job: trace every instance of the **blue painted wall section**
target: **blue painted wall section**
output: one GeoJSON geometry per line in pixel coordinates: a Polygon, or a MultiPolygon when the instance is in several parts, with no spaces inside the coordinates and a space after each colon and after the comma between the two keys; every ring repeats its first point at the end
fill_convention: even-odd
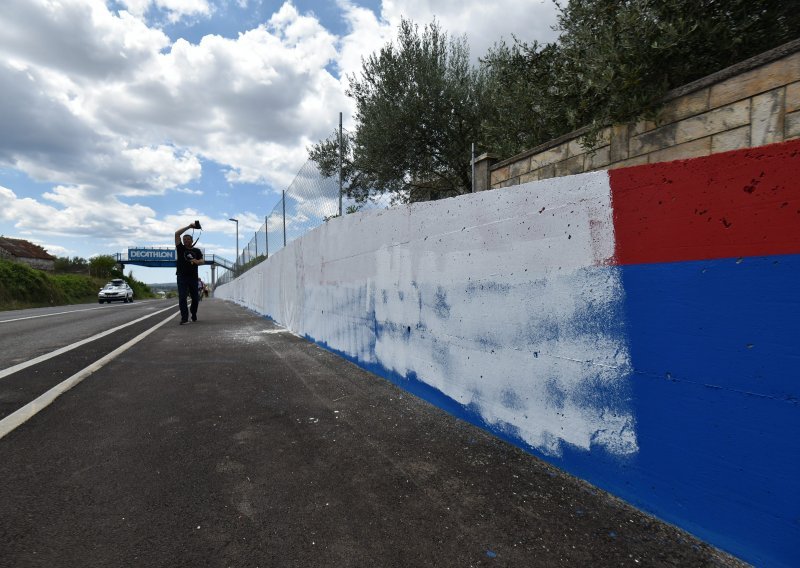
{"type": "Polygon", "coordinates": [[[316,229],[216,292],[218,296],[238,302],[422,398],[758,566],[800,566],[800,204],[800,140],[696,159],[565,177],[429,203],[337,218],[316,229]]]}

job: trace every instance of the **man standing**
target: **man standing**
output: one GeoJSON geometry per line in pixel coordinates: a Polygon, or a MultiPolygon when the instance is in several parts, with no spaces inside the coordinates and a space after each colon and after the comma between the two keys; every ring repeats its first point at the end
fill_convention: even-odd
{"type": "Polygon", "coordinates": [[[199,305],[198,282],[198,266],[204,264],[202,252],[194,247],[191,235],[183,235],[181,243],[181,235],[189,229],[198,228],[195,222],[175,231],[175,242],[177,254],[176,272],[181,318],[180,325],[188,324],[190,312],[192,321],[197,321],[197,310],[199,305]],[[191,307],[187,307],[187,294],[191,295],[191,307]]]}

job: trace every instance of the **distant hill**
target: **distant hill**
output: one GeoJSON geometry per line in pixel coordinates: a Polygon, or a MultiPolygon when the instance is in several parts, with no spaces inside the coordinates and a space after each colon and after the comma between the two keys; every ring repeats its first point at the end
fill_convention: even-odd
{"type": "Polygon", "coordinates": [[[172,290],[177,290],[177,286],[176,282],[171,282],[167,283],[153,283],[148,286],[153,290],[165,290],[163,291],[172,290]]]}

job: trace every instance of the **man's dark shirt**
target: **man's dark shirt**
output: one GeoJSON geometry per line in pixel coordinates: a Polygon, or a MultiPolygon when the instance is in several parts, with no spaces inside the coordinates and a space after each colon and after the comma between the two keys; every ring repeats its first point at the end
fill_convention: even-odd
{"type": "Polygon", "coordinates": [[[198,278],[198,267],[190,262],[191,260],[203,258],[202,252],[197,248],[187,247],[181,243],[176,246],[177,255],[176,272],[178,276],[198,278]]]}

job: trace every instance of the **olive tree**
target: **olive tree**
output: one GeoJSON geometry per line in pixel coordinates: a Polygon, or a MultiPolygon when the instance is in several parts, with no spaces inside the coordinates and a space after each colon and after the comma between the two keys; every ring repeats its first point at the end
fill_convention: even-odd
{"type": "MultiPolygon", "coordinates": [[[[468,192],[471,186],[471,144],[479,137],[484,88],[482,73],[471,66],[465,37],[450,38],[435,21],[420,31],[417,25],[404,18],[399,25],[397,39],[363,60],[360,73],[349,77],[347,95],[355,101],[355,130],[347,135],[342,145],[346,157],[343,170],[349,196],[361,202],[372,195],[389,192],[399,196],[420,194],[433,199],[468,192]]],[[[334,175],[338,166],[339,138],[335,135],[311,147],[309,154],[325,175],[334,175]]]]}

